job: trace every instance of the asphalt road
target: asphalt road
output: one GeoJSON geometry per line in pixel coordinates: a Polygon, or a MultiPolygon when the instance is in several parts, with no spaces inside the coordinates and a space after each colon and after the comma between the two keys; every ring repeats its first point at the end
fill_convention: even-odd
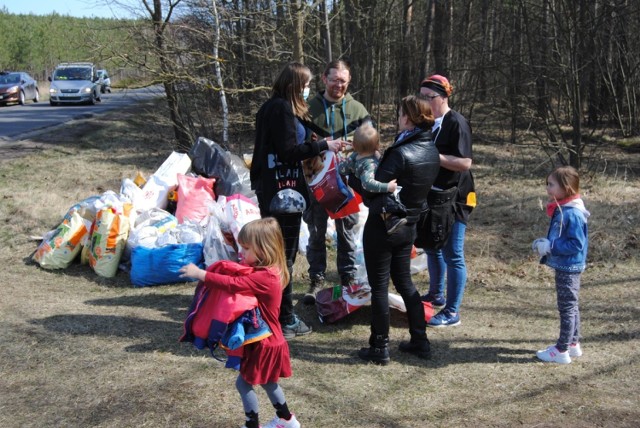
{"type": "Polygon", "coordinates": [[[4,141],[16,141],[28,136],[29,134],[73,120],[93,117],[114,109],[126,106],[136,102],[156,97],[164,96],[164,91],[160,85],[146,88],[137,89],[115,90],[111,93],[101,94],[102,101],[93,106],[89,105],[71,105],[51,106],[47,100],[36,103],[29,101],[23,106],[18,105],[0,106],[0,144],[4,141]]]}

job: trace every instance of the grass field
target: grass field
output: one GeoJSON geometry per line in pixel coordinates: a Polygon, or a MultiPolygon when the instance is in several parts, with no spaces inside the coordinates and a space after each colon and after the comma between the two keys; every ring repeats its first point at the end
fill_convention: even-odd
{"type": "MultiPolygon", "coordinates": [[[[535,351],[554,343],[559,329],[552,271],[539,264],[529,249],[532,240],[546,233],[544,176],[552,166],[533,146],[491,143],[489,132],[477,128],[473,162],[480,203],[468,227],[466,249],[469,277],[459,327],[428,331],[434,357],[428,362],[397,352],[397,343],[408,336],[404,314],[393,310],[391,321],[392,364],[382,367],[360,363],[355,352],[368,341],[370,308],[366,306],[335,325],[320,325],[313,309],[298,303],[297,312],[314,326],[314,334],[290,341],[294,377],[281,381],[290,407],[304,427],[531,427],[637,427],[640,420],[640,308],[640,155],[605,146],[583,177],[583,196],[591,214],[589,267],[582,277],[581,305],[584,356],[565,367],[535,361],[535,351]]],[[[41,270],[30,258],[38,243],[34,238],[57,226],[68,207],[88,196],[119,188],[122,178],[153,172],[171,152],[173,131],[165,121],[161,106],[148,105],[69,125],[66,130],[0,148],[0,260],[5,270],[0,280],[0,427],[241,427],[244,413],[234,385],[236,374],[209,356],[178,340],[194,286],[182,284],[133,289],[124,271],[111,280],[98,277],[88,266],[77,263],[62,271],[41,270]]],[[[297,258],[295,298],[300,299],[306,288],[306,259],[297,258]]],[[[263,425],[274,415],[264,393],[258,390],[263,425]]],[[[424,271],[413,277],[421,291],[426,291],[428,276],[424,271]]],[[[333,261],[329,279],[337,280],[333,261]]]]}

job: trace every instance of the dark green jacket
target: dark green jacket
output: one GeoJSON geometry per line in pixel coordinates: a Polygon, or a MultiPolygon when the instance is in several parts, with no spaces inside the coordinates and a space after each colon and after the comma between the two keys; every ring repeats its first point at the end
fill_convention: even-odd
{"type": "Polygon", "coordinates": [[[317,93],[309,102],[309,112],[312,122],[308,127],[322,138],[330,138],[335,139],[350,136],[363,122],[372,120],[364,105],[357,101],[348,92],[341,102],[332,103],[324,98],[324,91],[317,93]]]}

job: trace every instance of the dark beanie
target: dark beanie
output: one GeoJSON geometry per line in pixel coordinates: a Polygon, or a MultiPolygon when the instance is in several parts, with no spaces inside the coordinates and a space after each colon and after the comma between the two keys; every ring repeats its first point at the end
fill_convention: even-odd
{"type": "Polygon", "coordinates": [[[438,94],[444,97],[449,97],[452,92],[452,87],[446,77],[439,75],[433,75],[422,80],[420,87],[424,87],[432,90],[438,94]]]}

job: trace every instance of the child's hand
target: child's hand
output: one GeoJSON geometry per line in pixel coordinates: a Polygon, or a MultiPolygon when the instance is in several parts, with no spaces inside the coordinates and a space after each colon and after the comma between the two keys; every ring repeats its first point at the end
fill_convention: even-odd
{"type": "Polygon", "coordinates": [[[393,180],[391,180],[388,184],[388,192],[392,193],[395,192],[398,186],[397,184],[397,180],[395,179],[393,180]]]}
{"type": "Polygon", "coordinates": [[[539,238],[535,240],[534,240],[532,244],[532,248],[534,252],[535,252],[541,257],[543,257],[551,253],[551,244],[549,240],[545,238],[539,238]]]}
{"type": "Polygon", "coordinates": [[[179,269],[180,275],[181,278],[185,277],[194,278],[200,280],[204,280],[204,275],[205,277],[206,272],[191,262],[190,264],[186,265],[179,269]]]}

